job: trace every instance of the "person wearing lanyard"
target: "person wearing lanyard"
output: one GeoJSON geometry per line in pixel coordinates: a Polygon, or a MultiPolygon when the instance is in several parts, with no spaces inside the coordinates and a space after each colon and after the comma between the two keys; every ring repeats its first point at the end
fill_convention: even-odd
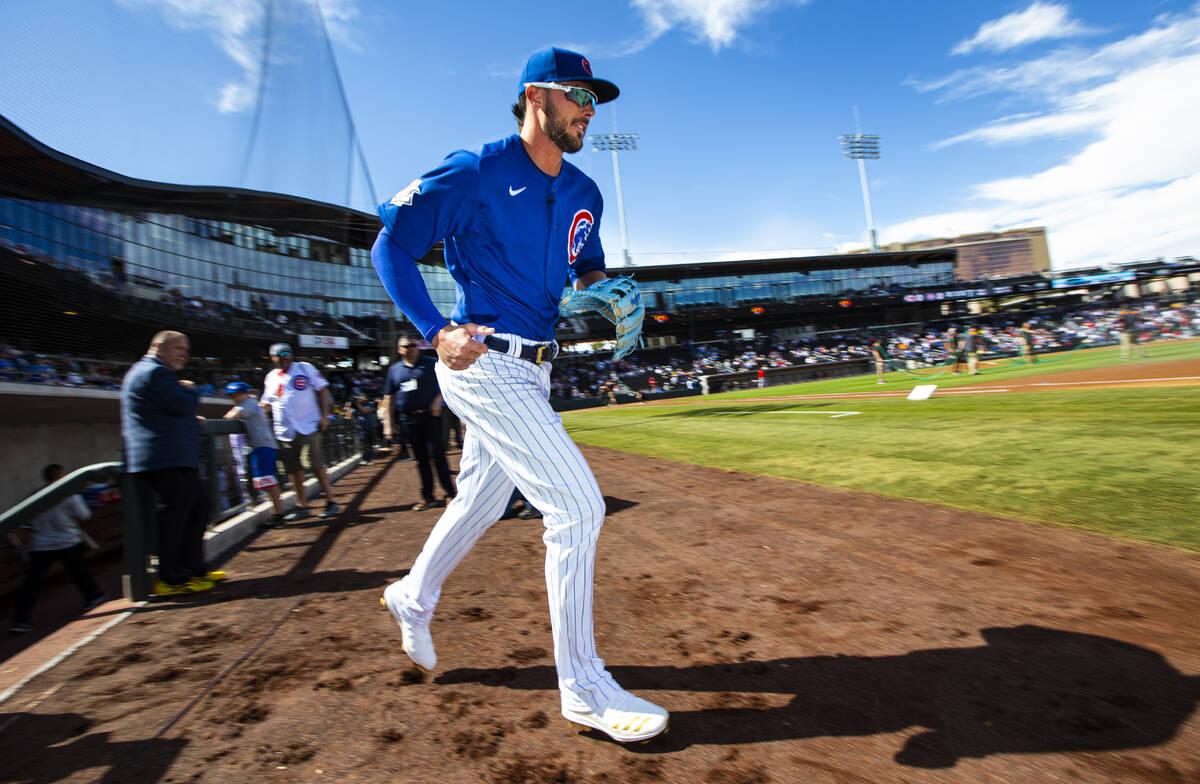
{"type": "Polygon", "coordinates": [[[433,473],[435,469],[446,500],[453,498],[456,493],[449,472],[441,423],[442,399],[435,370],[436,359],[422,355],[417,337],[403,336],[398,341],[397,348],[400,359],[389,367],[385,381],[383,404],[388,415],[384,419],[386,437],[390,442],[393,421],[399,423],[417,464],[421,485],[422,500],[412,506],[413,511],[422,511],[432,507],[438,503],[434,496],[433,473]]]}

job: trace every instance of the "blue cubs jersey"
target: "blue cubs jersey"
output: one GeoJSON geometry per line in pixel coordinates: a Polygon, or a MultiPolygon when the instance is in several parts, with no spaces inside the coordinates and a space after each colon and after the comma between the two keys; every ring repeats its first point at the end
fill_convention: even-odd
{"type": "MultiPolygon", "coordinates": [[[[377,210],[391,241],[412,258],[422,258],[438,240],[444,240],[446,267],[456,283],[457,299],[452,318],[457,323],[472,322],[534,340],[552,340],[558,317],[558,303],[563,287],[584,273],[606,268],[598,230],[603,201],[595,182],[565,159],[558,177],[552,177],[539,169],[528,156],[518,135],[514,135],[486,145],[479,152],[457,151],[377,210]]],[[[424,334],[426,328],[406,310],[424,334]]]]}

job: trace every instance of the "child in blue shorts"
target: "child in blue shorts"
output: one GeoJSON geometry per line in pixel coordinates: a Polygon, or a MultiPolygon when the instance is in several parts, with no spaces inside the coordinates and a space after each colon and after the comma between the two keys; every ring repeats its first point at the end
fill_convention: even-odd
{"type": "Polygon", "coordinates": [[[248,384],[239,381],[229,383],[225,388],[225,393],[232,398],[235,405],[223,418],[243,420],[247,430],[247,442],[251,449],[249,463],[254,488],[266,492],[272,503],[274,513],[271,522],[264,527],[277,527],[283,524],[283,509],[276,469],[278,446],[265,414],[252,394],[248,384]]]}

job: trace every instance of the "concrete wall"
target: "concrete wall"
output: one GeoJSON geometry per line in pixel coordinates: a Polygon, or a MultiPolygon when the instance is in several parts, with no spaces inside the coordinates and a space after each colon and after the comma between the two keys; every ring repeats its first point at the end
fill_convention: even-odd
{"type": "Polygon", "coordinates": [[[0,440],[4,445],[0,452],[0,510],[7,509],[44,485],[40,475],[42,467],[50,463],[61,463],[68,473],[90,464],[120,460],[121,431],[118,423],[99,422],[95,423],[5,425],[0,430],[0,440]]]}
{"type": "MultiPolygon", "coordinates": [[[[121,460],[121,441],[119,395],[117,391],[0,382],[0,509],[7,509],[43,485],[39,473],[47,463],[60,463],[69,472],[90,464],[121,460]]],[[[215,398],[204,398],[201,403],[200,414],[217,418],[229,409],[230,402],[215,398]]]]}

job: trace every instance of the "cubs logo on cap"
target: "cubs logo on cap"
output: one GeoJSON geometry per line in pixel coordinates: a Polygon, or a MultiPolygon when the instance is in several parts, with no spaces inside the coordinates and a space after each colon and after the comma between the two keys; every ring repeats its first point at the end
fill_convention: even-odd
{"type": "Polygon", "coordinates": [[[269,350],[269,354],[272,355],[292,354],[292,347],[286,343],[275,343],[270,346],[269,350]]]}
{"type": "Polygon", "coordinates": [[[520,80],[519,91],[523,91],[526,85],[532,82],[550,82],[559,83],[573,81],[584,81],[596,94],[600,104],[617,99],[620,89],[610,81],[595,78],[589,61],[580,53],[557,47],[550,47],[534,54],[528,59],[520,80]]]}

